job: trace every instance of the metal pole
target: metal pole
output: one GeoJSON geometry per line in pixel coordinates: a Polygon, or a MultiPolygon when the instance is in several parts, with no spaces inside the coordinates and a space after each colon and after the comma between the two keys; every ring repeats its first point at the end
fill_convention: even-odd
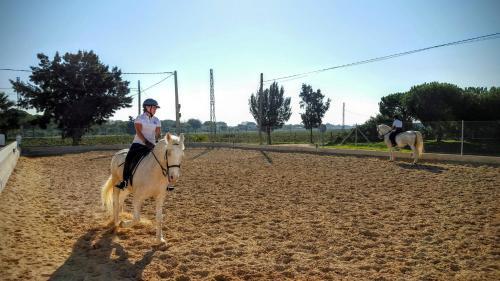
{"type": "Polygon", "coordinates": [[[138,115],[141,115],[141,95],[140,80],[138,80],[138,115]]]}
{"type": "Polygon", "coordinates": [[[356,130],[355,135],[355,146],[357,146],[358,130],[357,123],[355,126],[355,132],[356,130]]]}
{"type": "MultiPolygon", "coordinates": [[[[20,109],[19,102],[19,92],[16,92],[17,96],[17,104],[16,102],[17,109],[20,109]]],[[[18,77],[16,77],[16,80],[19,85],[20,82],[20,78],[18,77]]]]}
{"type": "Polygon", "coordinates": [[[464,120],[462,120],[461,135],[461,156],[463,156],[463,152],[464,138],[464,120]]]}
{"type": "Polygon", "coordinates": [[[175,99],[176,125],[176,132],[178,136],[180,133],[180,106],[178,100],[178,92],[177,75],[177,71],[174,71],[174,76],[175,94],[175,99]]]}
{"type": "Polygon", "coordinates": [[[342,131],[344,131],[345,125],[345,102],[343,102],[343,106],[342,117],[342,131]]]}
{"type": "Polygon", "coordinates": [[[258,100],[259,104],[259,142],[261,146],[263,144],[262,133],[262,118],[263,100],[263,73],[261,73],[260,76],[260,81],[259,96],[258,100]]]}

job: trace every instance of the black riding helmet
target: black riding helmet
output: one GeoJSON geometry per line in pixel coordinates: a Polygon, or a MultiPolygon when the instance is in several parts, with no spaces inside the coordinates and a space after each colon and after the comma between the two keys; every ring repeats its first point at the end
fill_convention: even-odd
{"type": "Polygon", "coordinates": [[[149,98],[145,100],[144,99],[143,106],[143,107],[148,106],[154,106],[158,108],[160,108],[160,106],[159,106],[157,101],[153,99],[149,98]]]}

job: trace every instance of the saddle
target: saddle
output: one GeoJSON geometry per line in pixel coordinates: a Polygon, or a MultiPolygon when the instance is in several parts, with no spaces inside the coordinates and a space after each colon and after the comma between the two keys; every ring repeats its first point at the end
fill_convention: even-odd
{"type": "Polygon", "coordinates": [[[397,147],[397,144],[395,140],[396,136],[402,133],[404,131],[400,130],[396,130],[392,132],[391,132],[389,136],[389,138],[391,142],[393,147],[397,147]]]}
{"type": "Polygon", "coordinates": [[[124,173],[123,171],[124,178],[122,183],[120,183],[120,187],[118,188],[123,188],[121,185],[126,186],[128,181],[132,186],[133,182],[133,177],[140,163],[144,158],[147,154],[149,154],[151,150],[146,147],[139,147],[128,152],[126,159],[121,165],[119,166],[124,165],[124,173]]]}

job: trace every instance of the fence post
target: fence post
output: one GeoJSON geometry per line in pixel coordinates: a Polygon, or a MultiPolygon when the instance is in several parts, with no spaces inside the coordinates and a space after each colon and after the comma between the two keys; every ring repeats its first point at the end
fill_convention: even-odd
{"type": "Polygon", "coordinates": [[[357,127],[357,123],[355,126],[355,146],[357,146],[357,132],[358,128],[357,127]]]}
{"type": "Polygon", "coordinates": [[[463,152],[464,138],[464,120],[462,120],[461,125],[461,156],[463,156],[463,152]]]}

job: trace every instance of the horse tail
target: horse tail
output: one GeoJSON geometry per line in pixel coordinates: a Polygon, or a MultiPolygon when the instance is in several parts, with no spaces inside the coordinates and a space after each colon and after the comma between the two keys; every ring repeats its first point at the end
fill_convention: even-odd
{"type": "Polygon", "coordinates": [[[101,192],[101,196],[102,204],[105,208],[108,213],[112,213],[113,203],[113,190],[114,184],[112,175],[110,175],[106,182],[102,187],[101,192]]]}
{"type": "Polygon", "coordinates": [[[424,146],[422,134],[418,131],[415,131],[416,136],[415,145],[417,149],[418,155],[420,157],[421,157],[424,151],[424,146]]]}

